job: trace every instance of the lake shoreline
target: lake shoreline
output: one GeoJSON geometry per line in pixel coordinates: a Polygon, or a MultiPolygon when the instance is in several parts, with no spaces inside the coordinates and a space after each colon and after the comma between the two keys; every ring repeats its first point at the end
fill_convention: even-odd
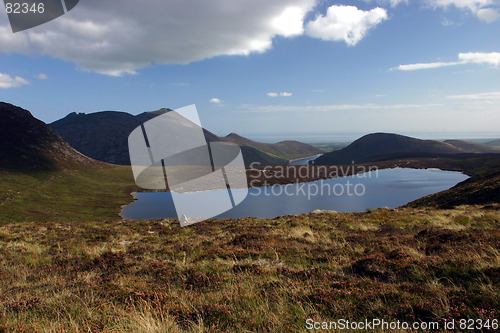
{"type": "Polygon", "coordinates": [[[125,208],[120,215],[127,219],[137,220],[174,217],[178,214],[204,219],[213,217],[222,218],[240,218],[252,216],[258,218],[273,218],[277,216],[306,214],[316,210],[333,210],[339,212],[360,212],[370,209],[385,207],[395,208],[425,196],[446,190],[469,178],[461,172],[423,169],[399,168],[393,168],[354,175],[304,183],[299,183],[247,189],[231,189],[232,195],[241,198],[240,202],[232,207],[224,204],[228,194],[226,189],[222,189],[205,192],[193,192],[178,194],[166,192],[152,192],[136,193],[135,197],[138,201],[125,208]],[[185,206],[190,203],[197,202],[196,206],[185,206]],[[176,206],[181,197],[180,205],[176,206]]]}
{"type": "MultiPolygon", "coordinates": [[[[372,171],[396,168],[425,169],[436,169],[444,171],[459,171],[470,177],[476,176],[476,172],[473,169],[465,167],[456,160],[452,160],[443,158],[424,158],[420,159],[404,159],[372,162],[347,165],[289,165],[267,166],[254,166],[246,167],[247,182],[248,188],[261,188],[279,185],[296,184],[353,176],[372,171]]],[[[148,192],[148,189],[139,189],[130,194],[148,192]]],[[[167,186],[167,190],[155,190],[155,192],[170,192],[167,186]]]]}
{"type": "Polygon", "coordinates": [[[427,158],[425,159],[406,159],[382,161],[347,165],[332,165],[328,166],[320,165],[296,165],[255,167],[247,168],[247,176],[249,179],[249,188],[253,188],[302,183],[357,175],[371,171],[398,168],[423,169],[437,169],[445,171],[459,171],[470,177],[475,175],[474,171],[460,165],[455,161],[446,160],[443,158],[427,158]],[[307,168],[308,172],[299,172],[307,168]],[[282,177],[283,173],[288,176],[282,177]]]}
{"type": "Polygon", "coordinates": [[[323,155],[323,153],[320,154],[317,154],[310,156],[303,157],[295,159],[292,159],[288,161],[288,165],[294,165],[296,164],[291,164],[297,161],[304,160],[313,160],[323,155]]]}

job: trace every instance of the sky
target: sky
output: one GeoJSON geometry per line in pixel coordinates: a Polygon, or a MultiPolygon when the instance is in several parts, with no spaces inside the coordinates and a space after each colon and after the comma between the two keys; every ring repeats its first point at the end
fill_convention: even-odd
{"type": "Polygon", "coordinates": [[[174,109],[195,103],[203,126],[219,136],[234,132],[254,138],[299,139],[320,141],[375,132],[391,132],[427,138],[461,138],[500,137],[500,0],[374,0],[352,1],[302,0],[120,0],[81,1],[75,8],[53,21],[25,31],[12,33],[5,9],[0,7],[0,100],[20,106],[31,111],[34,116],[48,123],[61,118],[71,112],[124,111],[134,114],[166,107],[174,109]]]}

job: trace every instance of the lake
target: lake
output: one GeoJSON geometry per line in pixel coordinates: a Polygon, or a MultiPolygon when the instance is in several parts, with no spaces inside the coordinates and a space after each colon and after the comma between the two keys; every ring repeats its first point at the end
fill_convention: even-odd
{"type": "Polygon", "coordinates": [[[306,165],[310,162],[313,161],[322,155],[323,154],[318,154],[316,155],[304,158],[297,159],[291,160],[289,161],[289,165],[306,165]]]}
{"type": "MultiPolygon", "coordinates": [[[[305,214],[317,209],[324,210],[332,210],[340,212],[361,212],[366,210],[384,207],[395,208],[422,197],[448,189],[460,182],[465,180],[469,177],[459,172],[447,171],[435,169],[417,169],[395,168],[370,172],[358,175],[306,183],[284,185],[269,187],[249,189],[248,195],[241,204],[222,214],[216,218],[237,218],[248,217],[271,218],[278,216],[305,214]]],[[[133,220],[150,219],[177,218],[176,212],[170,192],[143,192],[135,194],[136,201],[123,208],[121,214],[123,218],[133,220]]],[[[213,191],[213,197],[217,198],[221,191],[213,191]]],[[[193,202],[193,205],[202,205],[202,202],[193,202]]],[[[232,191],[245,191],[236,189],[232,191]]]]}

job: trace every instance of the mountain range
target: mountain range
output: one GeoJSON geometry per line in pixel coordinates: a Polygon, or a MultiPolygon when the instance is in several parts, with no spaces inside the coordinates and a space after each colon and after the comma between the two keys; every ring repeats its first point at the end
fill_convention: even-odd
{"type": "MultiPolygon", "coordinates": [[[[105,111],[88,114],[82,113],[71,113],[65,117],[50,124],[50,127],[74,148],[86,155],[97,160],[113,164],[130,165],[128,146],[128,136],[134,129],[143,123],[161,114],[170,111],[170,109],[161,109],[156,111],[142,113],[135,116],[125,112],[105,111]]],[[[241,148],[245,162],[248,166],[253,162],[257,162],[263,165],[280,165],[287,164],[290,159],[305,157],[321,153],[323,151],[308,144],[295,141],[285,141],[273,144],[257,142],[232,133],[225,137],[220,137],[209,131],[204,129],[205,138],[207,142],[224,141],[238,144],[241,148]]]]}
{"type": "MultiPolygon", "coordinates": [[[[130,168],[110,165],[93,159],[77,151],[49,126],[36,118],[27,110],[10,104],[0,102],[0,174],[4,177],[1,184],[7,193],[0,197],[4,202],[12,202],[9,218],[14,218],[29,208],[34,217],[50,214],[50,210],[46,206],[49,197],[38,195],[38,188],[51,182],[52,194],[60,202],[65,202],[64,208],[68,210],[81,209],[90,202],[101,202],[117,196],[117,207],[127,202],[129,194],[134,188],[130,168]],[[76,184],[87,191],[75,192],[71,187],[76,184]],[[46,170],[51,171],[43,173],[40,179],[32,176],[46,170]],[[72,198],[80,194],[79,201],[72,198]],[[21,194],[24,199],[16,201],[21,194]]],[[[471,175],[471,179],[449,190],[418,201],[415,205],[434,206],[445,208],[461,204],[494,203],[499,201],[500,167],[499,148],[457,140],[440,141],[424,140],[388,133],[373,133],[360,138],[345,148],[325,154],[317,159],[315,164],[345,164],[369,162],[382,165],[397,165],[406,159],[413,159],[415,167],[435,167],[447,170],[461,171],[471,175]]],[[[72,124],[75,138],[80,134],[81,144],[103,143],[102,156],[107,156],[106,152],[114,143],[120,148],[121,141],[111,136],[121,134],[126,139],[131,128],[168,110],[161,110],[134,116],[120,112],[103,112],[90,115],[69,114],[64,120],[72,124]],[[105,118],[102,123],[92,118],[105,118]],[[114,123],[108,119],[122,119],[114,123]],[[83,125],[76,120],[84,119],[83,125]],[[91,141],[93,135],[99,138],[91,141]]],[[[269,163],[285,162],[292,157],[318,152],[308,145],[293,141],[270,144],[256,142],[232,133],[224,138],[205,130],[206,141],[229,141],[241,145],[244,156],[251,160],[260,159],[269,163]]],[[[117,149],[114,156],[118,157],[129,152],[117,149]]],[[[113,214],[114,208],[106,207],[113,214]]]]}
{"type": "Polygon", "coordinates": [[[403,158],[417,158],[450,156],[462,154],[479,153],[500,153],[500,150],[494,147],[481,144],[477,144],[459,140],[438,141],[434,140],[424,140],[391,133],[373,133],[364,136],[356,140],[345,148],[327,153],[321,156],[313,162],[317,165],[340,165],[371,162],[403,158]]]}

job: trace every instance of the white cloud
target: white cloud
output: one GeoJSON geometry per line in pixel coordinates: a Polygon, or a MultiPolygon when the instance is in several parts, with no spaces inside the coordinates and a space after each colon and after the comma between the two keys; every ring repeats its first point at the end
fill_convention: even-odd
{"type": "Polygon", "coordinates": [[[446,98],[451,99],[456,99],[477,100],[483,100],[500,99],[500,92],[488,92],[484,93],[469,94],[459,95],[454,95],[446,96],[446,98]]]}
{"type": "Polygon", "coordinates": [[[47,75],[43,73],[39,73],[36,77],[38,79],[43,80],[47,80],[48,78],[48,76],[47,75]]]}
{"type": "Polygon", "coordinates": [[[497,67],[500,65],[500,52],[492,52],[488,53],[480,52],[471,52],[467,53],[458,53],[458,61],[450,62],[443,62],[421,63],[401,65],[390,69],[393,70],[410,71],[414,70],[427,69],[437,68],[451,66],[467,64],[488,64],[497,67]]]}
{"type": "Polygon", "coordinates": [[[485,8],[477,11],[476,15],[477,15],[479,19],[488,23],[490,23],[496,20],[500,17],[498,10],[491,8],[485,8]]]}
{"type": "Polygon", "coordinates": [[[403,3],[408,4],[408,0],[389,0],[391,7],[395,8],[396,7],[400,4],[403,3]]]}
{"type": "Polygon", "coordinates": [[[289,37],[302,34],[305,15],[314,8],[317,0],[213,0],[209,1],[189,0],[177,1],[149,0],[147,5],[133,0],[121,0],[118,7],[115,0],[102,0],[98,1],[81,1],[77,7],[65,15],[48,23],[26,31],[13,34],[8,24],[8,19],[4,12],[0,14],[0,52],[15,52],[44,54],[74,62],[82,68],[110,75],[134,74],[136,70],[154,63],[165,64],[184,64],[220,55],[246,55],[256,52],[263,52],[272,47],[272,39],[277,36],[289,37]]]}
{"type": "Polygon", "coordinates": [[[273,92],[269,92],[268,91],[267,96],[272,97],[279,97],[277,96],[285,97],[289,97],[293,95],[293,93],[287,92],[279,92],[281,93],[273,92]]]}
{"type": "Polygon", "coordinates": [[[461,62],[464,63],[487,64],[493,65],[498,67],[500,64],[500,52],[492,52],[488,53],[476,52],[470,52],[468,53],[459,53],[458,57],[461,62]]]}
{"type": "Polygon", "coordinates": [[[404,3],[404,4],[408,4],[408,0],[375,0],[376,3],[382,6],[388,6],[388,5],[394,8],[404,3]]]}
{"type": "Polygon", "coordinates": [[[479,19],[488,23],[495,21],[500,16],[498,12],[495,8],[489,7],[499,4],[494,0],[427,0],[427,2],[431,7],[436,8],[447,8],[451,6],[455,7],[459,9],[469,11],[478,17],[479,19]]]}
{"type": "Polygon", "coordinates": [[[24,85],[29,85],[30,83],[29,81],[21,77],[17,76],[13,77],[7,74],[0,73],[0,88],[3,89],[15,88],[20,87],[24,85]]]}
{"type": "Polygon", "coordinates": [[[276,28],[279,34],[288,37],[299,35],[303,34],[304,30],[303,25],[305,13],[302,7],[289,7],[284,10],[282,14],[277,17],[272,21],[272,25],[276,28]]]}
{"type": "Polygon", "coordinates": [[[431,63],[418,63],[414,64],[400,65],[392,69],[396,69],[404,71],[408,71],[424,69],[428,69],[437,68],[455,65],[460,64],[457,62],[435,62],[431,63]]]}
{"type": "Polygon", "coordinates": [[[211,104],[212,103],[216,103],[217,104],[221,103],[221,100],[218,98],[214,98],[210,99],[211,104]]]}
{"type": "Polygon", "coordinates": [[[318,15],[316,19],[307,23],[305,31],[308,36],[330,41],[345,41],[347,45],[354,46],[365,37],[369,30],[373,29],[377,25],[388,18],[386,10],[378,7],[368,11],[361,10],[354,6],[334,5],[327,9],[326,16],[318,15]]]}

